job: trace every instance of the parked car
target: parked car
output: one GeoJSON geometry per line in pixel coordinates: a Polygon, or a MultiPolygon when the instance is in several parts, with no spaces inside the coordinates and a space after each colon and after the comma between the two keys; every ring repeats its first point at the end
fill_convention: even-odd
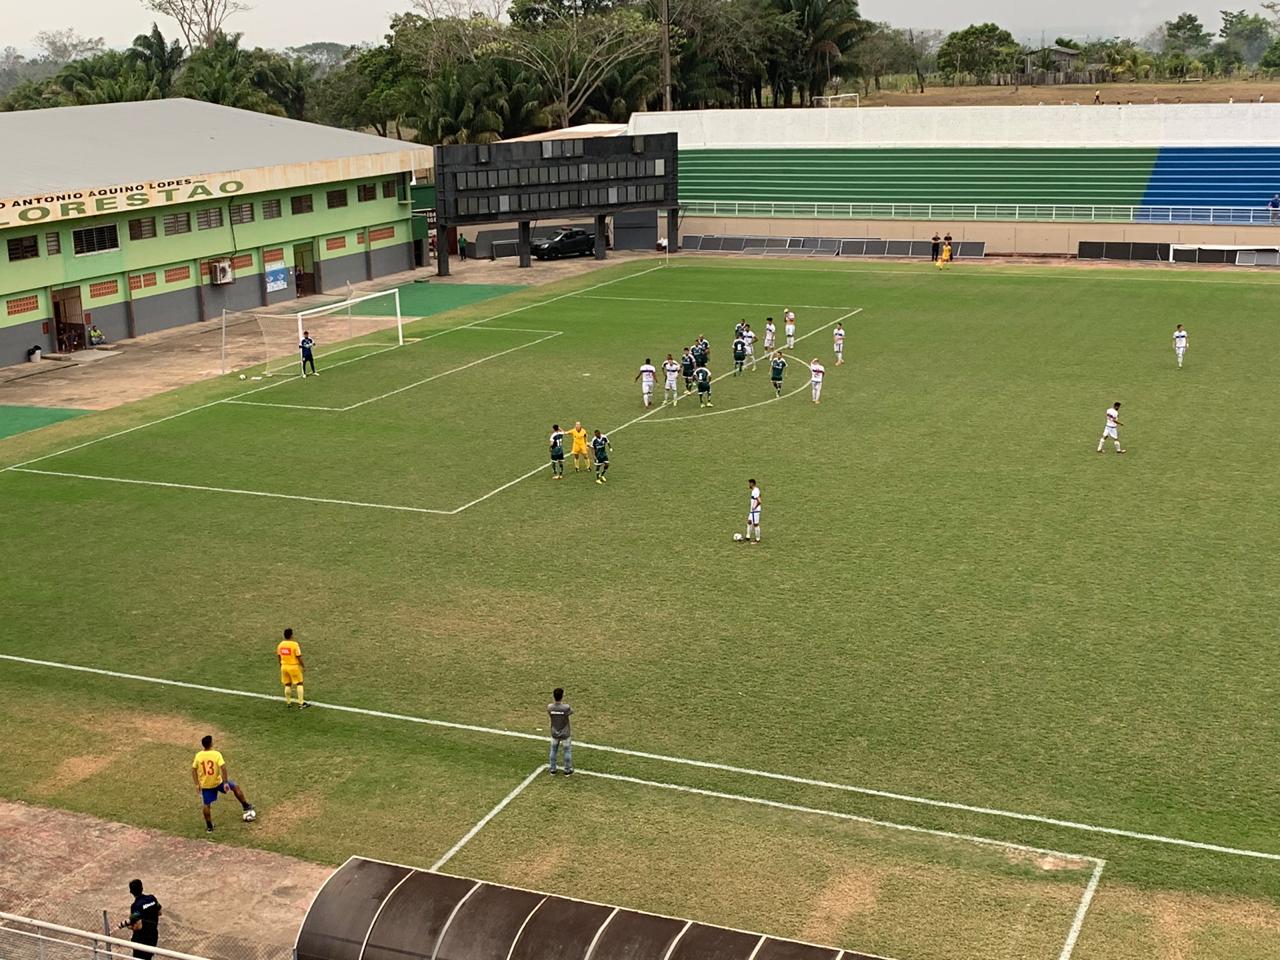
{"type": "Polygon", "coordinates": [[[579,228],[561,228],[551,236],[534,240],[532,244],[532,252],[539,260],[556,259],[564,256],[589,254],[594,251],[595,235],[579,228]]]}

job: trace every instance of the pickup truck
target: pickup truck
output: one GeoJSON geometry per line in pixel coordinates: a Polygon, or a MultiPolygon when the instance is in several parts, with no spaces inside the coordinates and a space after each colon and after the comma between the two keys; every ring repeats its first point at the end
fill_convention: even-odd
{"type": "Polygon", "coordinates": [[[563,256],[593,254],[595,243],[595,235],[579,228],[561,228],[550,237],[535,239],[532,243],[532,252],[538,260],[557,259],[563,256]]]}

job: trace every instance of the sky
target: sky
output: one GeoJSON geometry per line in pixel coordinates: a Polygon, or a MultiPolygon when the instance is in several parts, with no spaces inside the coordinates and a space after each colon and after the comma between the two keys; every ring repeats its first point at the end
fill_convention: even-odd
{"type": "MultiPolygon", "coordinates": [[[[860,0],[863,16],[907,27],[953,29],[990,19],[1010,30],[1021,40],[1038,42],[1042,31],[1049,41],[1060,34],[1082,37],[1122,35],[1141,38],[1159,23],[1184,10],[1199,14],[1213,32],[1219,25],[1218,10],[1223,7],[1256,10],[1256,0],[1072,0],[1068,3],[1025,0],[860,0]]],[[[392,14],[409,8],[412,0],[248,0],[252,9],[233,18],[227,26],[244,33],[248,44],[280,48],[315,41],[332,41],[353,44],[380,40],[392,14]]],[[[72,26],[84,35],[104,37],[109,46],[126,47],[133,37],[149,28],[151,14],[143,8],[141,0],[0,0],[0,47],[12,45],[29,52],[36,32],[72,26]]],[[[161,21],[162,31],[176,34],[176,25],[161,21]]]]}

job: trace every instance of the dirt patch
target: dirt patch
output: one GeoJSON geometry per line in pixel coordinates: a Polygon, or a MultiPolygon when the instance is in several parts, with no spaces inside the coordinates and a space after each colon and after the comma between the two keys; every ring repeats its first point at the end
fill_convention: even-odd
{"type": "Polygon", "coordinates": [[[288,960],[296,932],[313,895],[333,868],[271,853],[176,837],[81,815],[18,803],[0,802],[0,877],[21,878],[20,887],[0,885],[0,909],[87,930],[101,930],[103,909],[115,920],[128,911],[127,881],[138,876],[164,906],[159,945],[221,960],[288,960]]]}
{"type": "Polygon", "coordinates": [[[1008,863],[1020,865],[1030,865],[1043,872],[1054,872],[1092,870],[1095,864],[1083,859],[1074,857],[1039,853],[1034,851],[1009,849],[1003,852],[1008,863]]]}
{"type": "Polygon", "coordinates": [[[260,841],[279,839],[297,831],[302,825],[319,818],[324,808],[324,795],[318,792],[307,792],[290,797],[286,797],[272,804],[271,816],[264,821],[260,821],[255,830],[255,835],[260,841]]]}
{"type": "Polygon", "coordinates": [[[514,859],[502,870],[511,883],[531,889],[549,889],[554,878],[570,857],[569,851],[563,847],[557,846],[538,854],[514,859]]]}
{"type": "Polygon", "coordinates": [[[1197,955],[1203,934],[1215,928],[1232,928],[1280,938],[1280,905],[1264,901],[1167,892],[1148,892],[1126,887],[1104,888],[1105,896],[1098,905],[1105,912],[1134,913],[1149,918],[1154,929],[1158,960],[1190,960],[1197,955]]]}
{"type": "Polygon", "coordinates": [[[843,873],[831,879],[814,898],[811,911],[801,930],[800,938],[815,943],[836,943],[848,922],[859,914],[870,912],[876,908],[879,883],[868,871],[843,873]]]}
{"type": "Polygon", "coordinates": [[[70,757],[62,761],[50,776],[31,787],[32,791],[39,796],[48,797],[96,776],[110,766],[122,751],[113,751],[107,753],[70,757]]]}

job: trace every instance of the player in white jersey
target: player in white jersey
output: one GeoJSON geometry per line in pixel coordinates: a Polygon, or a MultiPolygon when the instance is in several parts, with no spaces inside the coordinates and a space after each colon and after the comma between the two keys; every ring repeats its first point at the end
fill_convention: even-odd
{"type": "Polygon", "coordinates": [[[775,349],[776,327],[772,317],[767,317],[764,329],[764,349],[768,352],[772,353],[775,349]]]}
{"type": "Polygon", "coordinates": [[[750,492],[749,509],[747,517],[747,532],[744,542],[759,544],[761,535],[761,518],[762,498],[761,491],[756,480],[753,478],[748,480],[748,484],[750,492]]]}
{"type": "Polygon", "coordinates": [[[1188,343],[1188,335],[1182,324],[1178,323],[1173,334],[1173,346],[1176,357],[1177,367],[1182,369],[1184,356],[1188,343]]]}
{"type": "Polygon", "coordinates": [[[646,408],[651,405],[654,386],[656,378],[656,370],[652,363],[650,358],[646,358],[634,380],[641,382],[643,403],[646,408]]]}
{"type": "Polygon", "coordinates": [[[672,405],[676,405],[678,398],[677,380],[681,369],[680,363],[674,359],[673,355],[669,353],[662,366],[665,375],[664,398],[664,404],[669,401],[672,405]]]}
{"type": "Polygon", "coordinates": [[[756,363],[754,352],[754,342],[757,336],[755,332],[751,329],[750,324],[745,324],[743,330],[742,337],[745,342],[747,359],[754,370],[756,363]]]}
{"type": "Polygon", "coordinates": [[[820,397],[825,373],[825,369],[818,359],[814,358],[810,365],[811,381],[812,402],[816,404],[820,403],[820,397]]]}
{"type": "Polygon", "coordinates": [[[793,349],[795,344],[795,332],[796,328],[794,312],[787,308],[784,312],[784,332],[786,339],[786,344],[789,349],[793,349]]]}
{"type": "Polygon", "coordinates": [[[1097,452],[1103,454],[1105,441],[1109,438],[1113,441],[1116,454],[1121,454],[1126,451],[1119,445],[1118,428],[1124,425],[1119,419],[1120,402],[1116,401],[1105,413],[1105,422],[1103,434],[1098,443],[1097,452]]]}
{"type": "Polygon", "coordinates": [[[837,366],[842,365],[844,361],[843,357],[845,334],[842,324],[837,323],[833,331],[833,347],[837,366]]]}

